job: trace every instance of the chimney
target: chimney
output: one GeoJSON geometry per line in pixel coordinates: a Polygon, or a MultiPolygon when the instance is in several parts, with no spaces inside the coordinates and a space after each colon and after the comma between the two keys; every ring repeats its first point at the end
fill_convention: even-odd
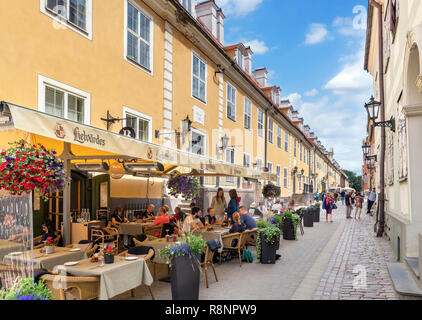
{"type": "Polygon", "coordinates": [[[214,0],[210,0],[198,4],[196,7],[196,15],[199,19],[203,25],[204,24],[211,34],[222,44],[224,43],[224,21],[225,17],[221,9],[216,4],[214,0]]]}
{"type": "Polygon", "coordinates": [[[258,69],[257,68],[254,72],[253,70],[253,75],[255,79],[259,84],[262,88],[268,87],[267,86],[267,79],[268,73],[266,69],[267,68],[262,68],[258,69]]]}
{"type": "Polygon", "coordinates": [[[246,72],[250,75],[252,75],[252,57],[253,53],[250,47],[247,47],[246,50],[247,53],[245,57],[244,55],[244,67],[246,72]]]}

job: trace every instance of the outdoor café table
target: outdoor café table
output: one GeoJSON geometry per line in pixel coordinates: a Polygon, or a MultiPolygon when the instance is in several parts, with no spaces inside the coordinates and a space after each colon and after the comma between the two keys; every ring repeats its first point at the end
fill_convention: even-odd
{"type": "Polygon", "coordinates": [[[206,229],[203,229],[202,234],[204,240],[207,241],[215,239],[217,239],[219,240],[221,244],[221,248],[217,250],[220,254],[221,253],[223,249],[223,245],[222,236],[229,234],[230,228],[212,227],[215,229],[211,231],[206,231],[206,229]]]}
{"type": "Polygon", "coordinates": [[[165,248],[166,246],[176,244],[173,242],[167,242],[165,238],[159,238],[159,239],[148,241],[144,241],[142,246],[151,247],[155,250],[155,256],[152,262],[159,264],[167,264],[167,263],[166,259],[160,258],[159,255],[159,250],[165,248]]]}
{"type": "Polygon", "coordinates": [[[145,233],[143,232],[145,223],[130,222],[132,223],[121,223],[118,230],[119,234],[126,235],[135,236],[145,233]]]}
{"type": "MultiPolygon", "coordinates": [[[[54,253],[50,254],[45,254],[40,252],[40,249],[35,249],[33,253],[34,254],[33,259],[35,269],[36,268],[41,268],[49,270],[53,270],[55,266],[63,264],[67,262],[78,261],[85,258],[86,256],[85,252],[82,250],[74,252],[71,252],[69,248],[56,247],[54,253]]],[[[3,262],[7,264],[12,264],[27,263],[31,261],[32,257],[32,251],[25,251],[22,255],[12,256],[9,254],[4,257],[3,262]]]]}
{"type": "Polygon", "coordinates": [[[100,300],[108,300],[118,295],[138,287],[143,284],[150,286],[153,282],[153,278],[145,261],[141,256],[138,260],[132,261],[128,261],[122,256],[114,256],[115,262],[112,264],[104,264],[103,266],[98,262],[92,264],[91,259],[81,260],[76,266],[68,266],[60,265],[55,268],[55,271],[62,271],[73,276],[96,276],[100,277],[100,300]]]}
{"type": "Polygon", "coordinates": [[[24,248],[22,244],[17,242],[1,239],[0,240],[0,261],[2,261],[5,256],[12,252],[21,251],[23,251],[24,248]]]}

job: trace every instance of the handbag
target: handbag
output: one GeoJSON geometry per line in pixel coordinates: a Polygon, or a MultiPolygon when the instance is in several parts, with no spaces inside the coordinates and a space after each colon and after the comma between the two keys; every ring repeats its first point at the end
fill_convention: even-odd
{"type": "Polygon", "coordinates": [[[334,202],[332,205],[332,209],[334,209],[334,210],[338,208],[336,204],[334,202]]]}

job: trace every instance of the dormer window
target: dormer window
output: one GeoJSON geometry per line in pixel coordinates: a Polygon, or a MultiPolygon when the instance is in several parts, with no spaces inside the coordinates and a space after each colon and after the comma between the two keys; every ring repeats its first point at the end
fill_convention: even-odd
{"type": "Polygon", "coordinates": [[[182,4],[188,12],[192,14],[193,10],[192,12],[193,5],[192,2],[194,1],[192,0],[181,0],[182,4]]]}
{"type": "Polygon", "coordinates": [[[240,49],[237,49],[237,62],[240,68],[243,69],[244,67],[244,58],[242,53],[240,49]]]}

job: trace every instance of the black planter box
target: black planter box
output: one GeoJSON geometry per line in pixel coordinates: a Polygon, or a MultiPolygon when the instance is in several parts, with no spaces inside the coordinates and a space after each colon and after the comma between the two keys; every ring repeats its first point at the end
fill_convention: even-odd
{"type": "Polygon", "coordinates": [[[286,219],[283,219],[282,228],[283,239],[286,240],[296,240],[294,231],[294,227],[292,219],[288,218],[284,218],[286,219]]]}
{"type": "Polygon", "coordinates": [[[114,262],[114,255],[112,255],[104,254],[104,258],[105,264],[113,264],[114,262]]]}
{"type": "Polygon", "coordinates": [[[172,300],[199,300],[200,278],[200,255],[196,256],[198,257],[192,258],[188,256],[177,257],[172,260],[172,265],[170,269],[171,284],[172,300]]]}
{"type": "Polygon", "coordinates": [[[276,252],[279,246],[280,241],[279,238],[272,244],[266,242],[266,238],[262,232],[260,233],[261,241],[261,264],[275,264],[276,260],[276,252]]]}
{"type": "Polygon", "coordinates": [[[318,222],[319,224],[320,220],[320,209],[321,208],[317,207],[314,210],[314,222],[318,222]]]}
{"type": "Polygon", "coordinates": [[[312,210],[308,208],[304,213],[303,219],[304,227],[313,227],[314,219],[313,211],[312,210]]]}

